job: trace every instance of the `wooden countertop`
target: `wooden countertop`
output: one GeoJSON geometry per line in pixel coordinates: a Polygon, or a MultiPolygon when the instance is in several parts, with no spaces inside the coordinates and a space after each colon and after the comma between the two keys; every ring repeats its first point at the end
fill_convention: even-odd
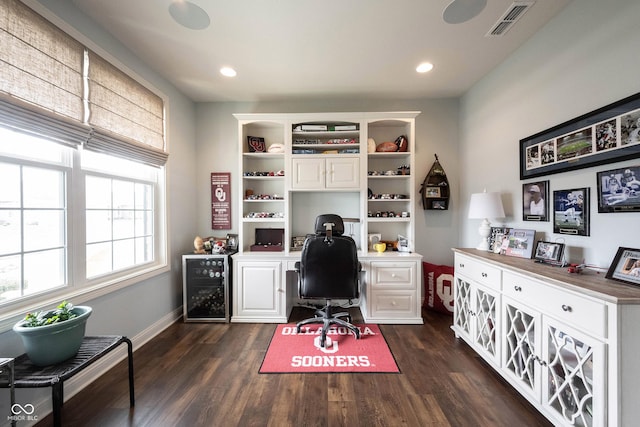
{"type": "Polygon", "coordinates": [[[503,268],[571,290],[610,302],[618,304],[640,304],[640,286],[633,285],[605,278],[605,273],[587,269],[580,273],[569,273],[566,267],[558,267],[536,262],[532,259],[527,259],[502,255],[470,248],[453,248],[454,252],[469,256],[503,268]]]}

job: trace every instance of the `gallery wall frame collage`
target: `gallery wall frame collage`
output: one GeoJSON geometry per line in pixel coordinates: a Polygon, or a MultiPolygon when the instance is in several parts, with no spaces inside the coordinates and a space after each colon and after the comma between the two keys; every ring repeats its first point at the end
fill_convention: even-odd
{"type": "MultiPolygon", "coordinates": [[[[590,205],[591,187],[552,189],[548,175],[640,158],[640,93],[638,93],[528,137],[520,140],[520,178],[522,182],[522,197],[523,221],[542,222],[553,221],[553,233],[562,235],[589,236],[591,219],[590,205]]],[[[640,213],[640,162],[636,165],[614,168],[594,173],[598,214],[640,213]]],[[[492,227],[489,247],[496,253],[527,258],[534,257],[537,261],[564,266],[564,244],[559,242],[535,241],[535,230],[492,227]]],[[[640,249],[620,247],[605,277],[640,286],[640,249]]]]}

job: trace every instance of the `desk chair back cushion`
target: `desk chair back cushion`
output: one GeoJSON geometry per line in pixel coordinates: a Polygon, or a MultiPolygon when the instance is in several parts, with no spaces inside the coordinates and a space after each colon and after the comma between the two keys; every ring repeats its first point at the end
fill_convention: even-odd
{"type": "Polygon", "coordinates": [[[359,297],[359,264],[357,256],[357,248],[355,242],[351,237],[341,235],[344,231],[344,225],[341,217],[327,214],[319,216],[316,220],[316,234],[306,239],[302,249],[300,268],[299,294],[301,298],[338,299],[354,299],[359,297]],[[328,236],[324,224],[328,222],[335,224],[328,236]]]}

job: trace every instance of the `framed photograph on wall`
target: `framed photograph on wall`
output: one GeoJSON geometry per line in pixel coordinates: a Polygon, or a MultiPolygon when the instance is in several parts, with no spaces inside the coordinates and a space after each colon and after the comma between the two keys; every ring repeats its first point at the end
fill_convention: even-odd
{"type": "Polygon", "coordinates": [[[598,208],[598,213],[625,212],[635,212],[640,211],[640,165],[599,172],[597,174],[598,208]]]}
{"type": "Polygon", "coordinates": [[[554,209],[554,233],[571,235],[590,236],[589,217],[589,188],[583,188],[553,191],[554,209]]]}
{"type": "Polygon", "coordinates": [[[538,181],[523,184],[523,194],[522,198],[523,202],[523,221],[548,221],[548,201],[549,181],[538,181]]]}
{"type": "Polygon", "coordinates": [[[504,255],[525,258],[531,258],[535,241],[535,230],[523,229],[510,229],[507,240],[503,242],[504,255]]]}
{"type": "Polygon", "coordinates": [[[640,249],[637,249],[625,247],[619,247],[615,256],[606,275],[606,278],[640,286],[640,249]]]}
{"type": "Polygon", "coordinates": [[[640,93],[638,93],[528,137],[520,140],[520,176],[521,180],[626,160],[636,158],[640,155],[640,93]]]}
{"type": "Polygon", "coordinates": [[[534,258],[539,261],[554,264],[562,264],[564,249],[564,244],[555,242],[538,241],[534,253],[534,258]]]}

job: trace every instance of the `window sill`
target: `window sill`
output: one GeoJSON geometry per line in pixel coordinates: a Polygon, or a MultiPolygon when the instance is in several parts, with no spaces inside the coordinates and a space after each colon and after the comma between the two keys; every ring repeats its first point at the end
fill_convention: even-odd
{"type": "Polygon", "coordinates": [[[50,292],[35,299],[27,301],[5,310],[0,316],[0,333],[11,331],[14,324],[23,318],[26,313],[50,309],[56,306],[63,300],[71,301],[75,305],[80,305],[85,302],[92,300],[116,291],[152,278],[159,275],[170,271],[169,265],[164,264],[137,271],[125,276],[119,278],[80,288],[64,288],[63,290],[50,292]]]}

